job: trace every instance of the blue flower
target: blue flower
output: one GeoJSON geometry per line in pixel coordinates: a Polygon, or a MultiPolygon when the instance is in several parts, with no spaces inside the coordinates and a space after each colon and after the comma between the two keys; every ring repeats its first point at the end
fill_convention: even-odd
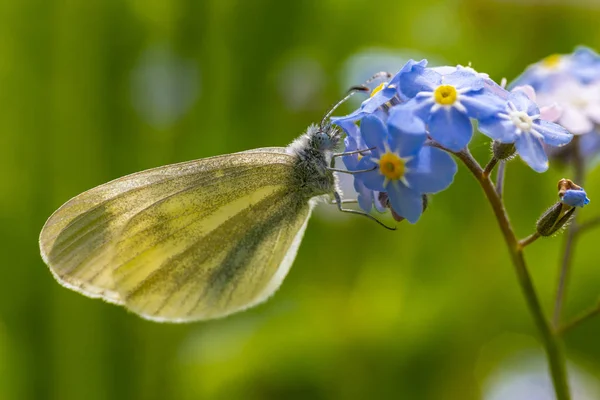
{"type": "Polygon", "coordinates": [[[509,88],[528,85],[534,88],[536,92],[546,92],[554,89],[560,82],[563,79],[569,75],[567,56],[557,54],[553,54],[527,67],[524,72],[509,85],[509,88]]]}
{"type": "Polygon", "coordinates": [[[561,201],[564,204],[573,207],[582,207],[588,204],[590,200],[587,196],[585,191],[582,189],[576,190],[578,189],[570,189],[566,190],[562,196],[561,201]]]}
{"type": "Polygon", "coordinates": [[[598,79],[600,79],[600,55],[588,47],[582,46],[578,46],[575,50],[571,57],[571,72],[583,83],[589,83],[598,79]]]}
{"type": "Polygon", "coordinates": [[[589,134],[582,135],[578,141],[579,147],[579,153],[582,158],[589,164],[588,168],[594,167],[600,159],[600,128],[596,128],[594,131],[587,133],[589,134]]]}
{"type": "Polygon", "coordinates": [[[552,146],[561,146],[571,142],[573,135],[560,125],[540,119],[540,111],[535,103],[522,91],[516,91],[509,94],[504,111],[479,122],[479,130],[488,136],[503,143],[514,143],[517,151],[522,159],[533,169],[538,172],[545,172],[548,168],[548,159],[542,143],[552,146]]]}
{"type": "Polygon", "coordinates": [[[387,125],[379,118],[373,115],[369,115],[362,118],[360,130],[362,137],[369,148],[374,148],[369,155],[363,157],[357,165],[358,169],[372,169],[372,171],[357,174],[354,179],[362,181],[367,188],[377,192],[386,192],[392,209],[400,216],[405,218],[412,223],[417,222],[423,210],[423,194],[439,192],[447,188],[451,183],[457,170],[454,160],[446,153],[439,149],[424,145],[426,138],[425,126],[421,121],[401,130],[392,125],[387,125]]]}
{"type": "Polygon", "coordinates": [[[516,86],[529,85],[533,87],[537,92],[545,92],[552,91],[561,85],[564,79],[571,79],[575,78],[579,83],[587,84],[595,80],[600,79],[600,56],[592,50],[586,47],[580,46],[571,54],[554,54],[547,57],[538,62],[531,65],[510,85],[511,88],[516,86]]]}
{"type": "MultiPolygon", "coordinates": [[[[483,77],[470,68],[458,67],[451,73],[443,74],[435,70],[426,68],[420,65],[415,65],[409,70],[400,75],[400,88],[403,94],[412,99],[405,104],[395,106],[411,109],[427,124],[431,137],[443,146],[453,151],[458,151],[464,148],[469,142],[472,136],[473,130],[470,118],[482,119],[497,113],[503,106],[503,100],[488,90],[483,77]]],[[[403,122],[398,120],[389,122],[397,126],[401,126],[403,122]]]]}
{"type": "MultiPolygon", "coordinates": [[[[370,212],[374,202],[378,211],[383,212],[385,210],[378,200],[379,193],[367,188],[362,181],[358,179],[354,179],[354,187],[357,193],[357,198],[360,208],[366,212],[370,212]]],[[[368,148],[360,136],[359,128],[355,123],[347,121],[341,121],[340,125],[348,135],[344,140],[346,153],[358,150],[363,150],[368,148]]],[[[366,155],[368,156],[371,152],[358,153],[341,157],[348,171],[356,171],[360,169],[358,166],[360,160],[366,155]]]]}
{"type": "Polygon", "coordinates": [[[331,123],[339,125],[341,122],[348,121],[352,122],[360,120],[363,116],[375,113],[378,110],[384,105],[396,97],[398,102],[407,100],[406,98],[399,89],[401,74],[411,69],[415,65],[424,66],[428,63],[425,59],[418,62],[411,59],[404,65],[396,75],[394,75],[390,81],[382,83],[372,91],[371,96],[362,103],[359,109],[348,115],[341,117],[331,117],[331,123]]]}

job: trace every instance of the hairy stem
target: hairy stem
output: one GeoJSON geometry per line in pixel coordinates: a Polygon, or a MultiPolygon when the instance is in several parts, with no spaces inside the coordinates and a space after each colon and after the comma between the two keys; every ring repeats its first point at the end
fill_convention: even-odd
{"type": "Polygon", "coordinates": [[[496,157],[492,157],[488,163],[485,167],[482,173],[484,177],[488,177],[491,173],[494,168],[498,162],[499,161],[496,157]]]}
{"type": "Polygon", "coordinates": [[[537,232],[536,232],[519,241],[518,244],[521,249],[534,242],[539,238],[540,238],[540,234],[537,232]]]}
{"type": "Polygon", "coordinates": [[[504,181],[506,166],[506,161],[500,161],[499,165],[498,166],[496,178],[496,191],[501,200],[503,195],[504,181]]]}
{"type": "Polygon", "coordinates": [[[557,400],[566,400],[570,399],[564,355],[559,338],[552,330],[548,321],[545,316],[526,264],[523,253],[523,249],[512,228],[502,201],[489,177],[484,175],[484,171],[467,149],[457,152],[449,151],[438,144],[434,145],[458,157],[473,174],[480,184],[492,208],[506,243],[517,275],[518,281],[530,312],[537,328],[546,354],[557,400]]]}

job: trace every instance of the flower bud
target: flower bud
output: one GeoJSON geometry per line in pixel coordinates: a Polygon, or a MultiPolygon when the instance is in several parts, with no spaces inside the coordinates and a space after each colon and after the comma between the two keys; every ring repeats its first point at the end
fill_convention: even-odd
{"type": "Polygon", "coordinates": [[[576,208],[567,206],[559,202],[557,202],[545,212],[542,215],[538,220],[536,224],[536,231],[542,236],[551,236],[565,226],[572,216],[576,208]]]}
{"type": "Polygon", "coordinates": [[[492,149],[494,157],[499,160],[506,160],[510,158],[514,155],[516,150],[514,143],[503,143],[499,141],[495,140],[492,144],[492,149]]]}
{"type": "Polygon", "coordinates": [[[536,227],[537,232],[542,236],[551,236],[562,228],[568,223],[577,207],[582,207],[589,203],[586,193],[581,187],[575,184],[570,179],[561,179],[558,183],[558,196],[560,200],[551,207],[541,216],[537,222],[536,227]]]}
{"type": "Polygon", "coordinates": [[[561,179],[558,183],[559,197],[562,203],[565,205],[573,207],[582,207],[588,204],[590,201],[586,194],[585,190],[581,187],[575,184],[569,179],[561,179]]]}

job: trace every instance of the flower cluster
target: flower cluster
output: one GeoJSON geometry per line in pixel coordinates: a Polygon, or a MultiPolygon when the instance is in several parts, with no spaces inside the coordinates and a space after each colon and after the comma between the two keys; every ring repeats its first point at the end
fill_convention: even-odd
{"type": "Polygon", "coordinates": [[[600,56],[591,49],[584,47],[579,47],[571,54],[562,55],[556,54],[549,56],[527,68],[524,73],[513,82],[512,86],[529,85],[537,92],[537,102],[540,106],[557,105],[561,115],[555,120],[563,126],[571,133],[578,136],[578,140],[574,141],[573,146],[567,146],[559,152],[550,153],[567,159],[573,156],[572,152],[577,152],[577,156],[590,161],[596,158],[600,150],[600,56]]]}
{"type": "MultiPolygon", "coordinates": [[[[343,117],[335,117],[331,120],[346,132],[346,152],[364,151],[343,157],[348,171],[355,171],[355,187],[359,195],[359,203],[362,209],[369,212],[374,204],[378,211],[390,207],[394,215],[414,223],[418,220],[427,203],[427,196],[445,189],[451,184],[457,169],[455,162],[448,154],[463,151],[468,145],[473,135],[473,121],[477,121],[479,130],[497,143],[511,148],[510,155],[515,151],[534,171],[543,172],[548,169],[547,147],[560,147],[569,143],[574,137],[566,128],[554,122],[561,117],[559,108],[544,103],[545,107],[540,107],[533,86],[517,85],[510,91],[494,82],[487,74],[479,73],[470,67],[440,67],[428,68],[426,59],[418,62],[410,60],[390,80],[379,85],[355,112],[343,117]]],[[[581,74],[591,83],[593,74],[600,69],[594,65],[581,74]]],[[[546,87],[543,78],[537,87],[546,87]]]]}

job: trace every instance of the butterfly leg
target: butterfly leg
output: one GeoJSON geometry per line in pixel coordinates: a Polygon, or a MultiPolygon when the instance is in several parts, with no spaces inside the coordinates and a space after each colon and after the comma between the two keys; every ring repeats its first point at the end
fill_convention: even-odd
{"type": "Polygon", "coordinates": [[[358,210],[351,209],[347,209],[342,207],[343,201],[340,196],[338,192],[334,192],[335,203],[336,203],[339,211],[354,214],[361,215],[369,219],[374,221],[385,228],[389,230],[396,230],[396,227],[390,227],[385,224],[376,218],[369,214],[358,210]]]}
{"type": "Polygon", "coordinates": [[[328,170],[332,171],[333,172],[344,173],[353,175],[355,174],[373,171],[374,170],[378,167],[376,166],[373,167],[373,168],[361,170],[352,171],[348,170],[338,169],[329,167],[328,170]]]}
{"type": "Polygon", "coordinates": [[[333,154],[331,159],[330,166],[332,168],[334,167],[336,158],[350,155],[363,153],[372,150],[376,148],[374,147],[371,148],[358,150],[347,152],[337,153],[333,154]]]}
{"type": "MultiPolygon", "coordinates": [[[[358,199],[341,199],[341,204],[356,204],[358,203],[358,199]]],[[[339,203],[335,200],[333,200],[329,202],[329,204],[336,205],[339,203]]]]}

